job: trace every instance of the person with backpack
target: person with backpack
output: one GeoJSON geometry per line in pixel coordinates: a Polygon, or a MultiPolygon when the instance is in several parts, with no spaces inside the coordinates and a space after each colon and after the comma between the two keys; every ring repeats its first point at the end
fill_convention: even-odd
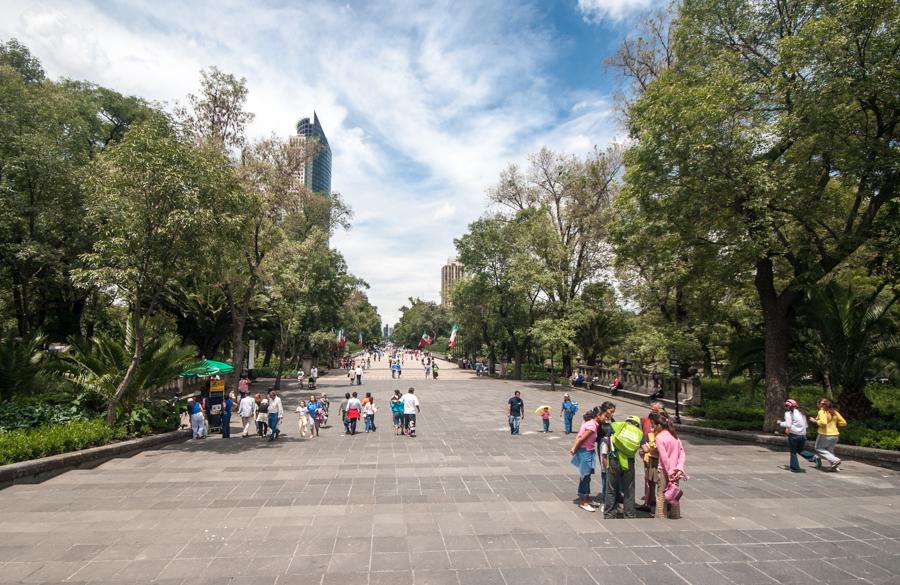
{"type": "Polygon", "coordinates": [[[595,447],[598,435],[598,421],[599,411],[594,409],[583,414],[583,422],[576,438],[569,452],[572,457],[571,462],[579,471],[578,497],[580,509],[590,512],[595,512],[596,508],[591,504],[590,487],[590,479],[595,469],[595,447]]]}
{"type": "Polygon", "coordinates": [[[574,416],[578,409],[578,403],[571,400],[569,394],[564,394],[563,401],[561,407],[560,415],[563,419],[564,423],[564,430],[565,434],[570,434],[572,431],[572,424],[574,416]]]}
{"type": "Polygon", "coordinates": [[[842,461],[834,455],[834,449],[839,439],[839,428],[847,425],[846,421],[836,409],[829,399],[823,398],[817,402],[819,409],[816,419],[810,418],[810,421],[816,423],[818,427],[818,434],[815,444],[815,449],[818,456],[816,461],[817,467],[821,467],[821,458],[826,460],[832,465],[825,471],[838,471],[842,461]]]}
{"type": "Polygon", "coordinates": [[[619,493],[623,494],[624,516],[627,520],[635,518],[635,497],[634,490],[635,470],[634,457],[640,447],[643,436],[639,418],[635,416],[630,416],[623,422],[611,422],[612,434],[610,438],[611,451],[609,452],[604,511],[604,518],[611,519],[617,516],[618,507],[617,500],[619,493]]]}
{"type": "Polygon", "coordinates": [[[798,455],[812,463],[816,463],[817,459],[815,455],[805,450],[808,426],[807,421],[808,416],[795,400],[789,398],[785,403],[785,409],[784,420],[778,423],[785,430],[790,451],[790,459],[788,468],[791,472],[798,473],[803,472],[799,464],[798,455]]]}
{"type": "Polygon", "coordinates": [[[685,461],[685,451],[670,417],[665,412],[651,412],[648,418],[652,425],[659,457],[658,475],[659,479],[656,484],[656,508],[655,517],[662,519],[680,519],[680,504],[681,492],[679,481],[686,478],[684,471],[685,461]]]}

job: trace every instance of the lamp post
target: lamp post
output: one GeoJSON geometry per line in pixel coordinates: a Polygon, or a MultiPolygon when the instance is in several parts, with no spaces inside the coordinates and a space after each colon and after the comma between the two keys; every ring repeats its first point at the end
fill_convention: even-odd
{"type": "Polygon", "coordinates": [[[681,364],[676,358],[670,356],[670,368],[675,379],[675,388],[674,392],[675,410],[674,422],[677,424],[681,424],[680,414],[679,397],[680,384],[681,380],[680,378],[681,364]]]}

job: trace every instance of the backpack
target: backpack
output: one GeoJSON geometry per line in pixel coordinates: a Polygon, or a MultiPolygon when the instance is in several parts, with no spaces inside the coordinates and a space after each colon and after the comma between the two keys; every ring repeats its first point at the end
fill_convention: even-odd
{"type": "MultiPolygon", "coordinates": [[[[623,459],[631,459],[639,449],[643,436],[643,431],[638,427],[632,424],[624,423],[622,427],[613,435],[612,439],[613,445],[619,454],[620,464],[623,459]]],[[[628,465],[625,465],[626,470],[628,465]]]]}

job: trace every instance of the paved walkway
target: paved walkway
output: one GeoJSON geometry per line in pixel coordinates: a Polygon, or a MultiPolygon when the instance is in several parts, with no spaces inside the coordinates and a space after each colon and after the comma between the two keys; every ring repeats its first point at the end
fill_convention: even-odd
{"type": "MultiPolygon", "coordinates": [[[[654,584],[899,583],[900,576],[900,473],[849,461],[840,473],[791,474],[779,468],[788,455],[761,447],[685,437],[691,482],[686,483],[682,521],[602,520],[602,515],[583,512],[573,504],[577,479],[566,452],[572,437],[563,437],[557,418],[551,435],[536,434],[540,421],[532,415],[525,419],[522,436],[510,437],[505,424],[505,403],[516,384],[474,377],[447,364],[438,381],[424,380],[421,369],[407,366],[400,384],[383,368],[368,373],[360,390],[373,392],[380,403],[379,432],[346,438],[334,426],[312,441],[297,439],[293,412],[286,417],[288,435],[274,443],[237,437],[176,444],[109,462],[91,470],[72,471],[38,485],[17,485],[0,492],[0,583],[277,584],[410,585],[654,584]],[[422,404],[418,439],[392,435],[386,401],[392,388],[415,385],[422,404]]],[[[562,395],[525,387],[527,413],[544,401],[556,405],[562,395]]],[[[319,386],[334,398],[347,389],[346,378],[325,377],[319,386]]],[[[575,394],[584,407],[599,402],[597,395],[575,394]]],[[[300,393],[288,390],[285,402],[292,410],[300,393]]],[[[632,406],[619,414],[640,414],[632,406]]]]}

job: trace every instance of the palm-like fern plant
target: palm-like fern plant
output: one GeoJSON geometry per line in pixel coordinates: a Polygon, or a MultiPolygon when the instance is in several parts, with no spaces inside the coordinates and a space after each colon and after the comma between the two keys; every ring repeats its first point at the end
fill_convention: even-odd
{"type": "Polygon", "coordinates": [[[43,349],[46,339],[42,334],[36,333],[20,338],[14,330],[9,330],[0,339],[0,397],[7,398],[14,394],[31,394],[41,390],[41,380],[46,353],[43,349]]]}
{"type": "Polygon", "coordinates": [[[871,371],[879,360],[896,363],[900,362],[900,338],[891,331],[891,324],[888,313],[897,298],[896,294],[886,300],[880,288],[868,294],[861,293],[852,287],[845,287],[835,282],[831,282],[810,292],[804,312],[812,328],[811,343],[815,345],[815,354],[821,356],[823,373],[827,375],[835,386],[840,386],[839,404],[845,416],[861,419],[871,413],[872,405],[865,393],[866,374],[871,371]]]}
{"type": "MultiPolygon", "coordinates": [[[[112,396],[129,366],[134,346],[134,339],[130,325],[126,324],[116,335],[98,333],[88,341],[72,339],[70,350],[61,356],[55,372],[81,392],[95,395],[107,400],[112,396]]],[[[145,339],[143,358],[126,395],[120,404],[126,411],[138,400],[146,398],[150,393],[171,383],[189,363],[195,359],[196,349],[192,346],[182,346],[180,338],[172,333],[166,333],[145,339]]]]}

